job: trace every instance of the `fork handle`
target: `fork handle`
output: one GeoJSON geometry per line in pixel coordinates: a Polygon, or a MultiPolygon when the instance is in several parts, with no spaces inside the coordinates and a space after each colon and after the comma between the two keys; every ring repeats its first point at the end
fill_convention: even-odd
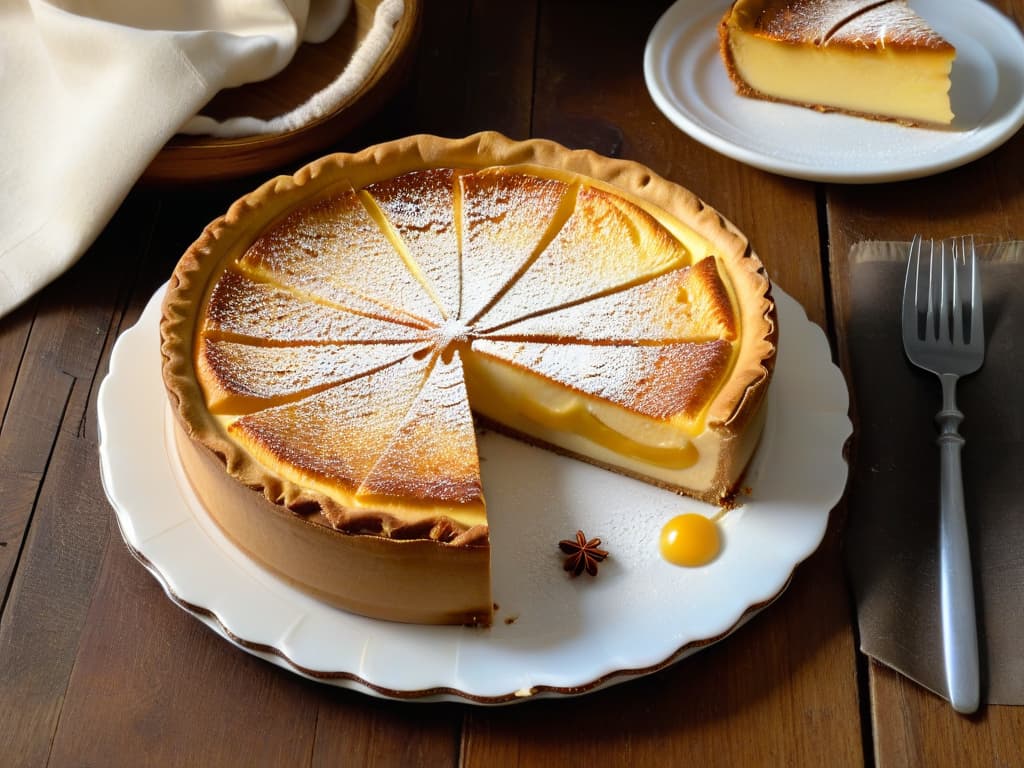
{"type": "Polygon", "coordinates": [[[939,554],[942,630],[946,681],[951,703],[957,712],[972,713],[979,707],[979,668],[976,621],[970,553],[963,492],[961,453],[965,441],[957,430],[964,416],[955,406],[956,375],[942,375],[943,409],[935,416],[941,430],[937,440],[940,450],[940,519],[939,554]]]}

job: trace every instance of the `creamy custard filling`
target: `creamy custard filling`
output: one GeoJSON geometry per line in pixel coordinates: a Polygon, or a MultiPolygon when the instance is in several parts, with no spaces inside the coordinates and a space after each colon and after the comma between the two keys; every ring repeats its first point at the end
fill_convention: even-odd
{"type": "Polygon", "coordinates": [[[557,409],[550,409],[527,397],[509,405],[525,418],[551,430],[577,434],[616,453],[632,457],[644,462],[659,466],[676,469],[692,466],[698,458],[692,443],[686,440],[676,445],[650,445],[635,440],[611,428],[593,413],[583,398],[576,397],[575,401],[557,409]]]}
{"type": "Polygon", "coordinates": [[[925,51],[908,52],[882,47],[872,51],[843,49],[837,46],[800,46],[784,44],[734,29],[729,41],[736,69],[742,78],[753,88],[766,95],[793,102],[824,105],[861,113],[880,114],[947,125],[954,118],[948,100],[949,78],[953,57],[949,53],[925,51]]]}
{"type": "Polygon", "coordinates": [[[662,421],[645,417],[566,389],[535,375],[501,364],[496,364],[476,356],[467,355],[465,370],[470,400],[474,410],[495,422],[570,449],[565,441],[574,436],[601,447],[609,453],[662,469],[679,470],[694,466],[700,457],[692,438],[702,431],[702,425],[678,418],[662,421]]]}

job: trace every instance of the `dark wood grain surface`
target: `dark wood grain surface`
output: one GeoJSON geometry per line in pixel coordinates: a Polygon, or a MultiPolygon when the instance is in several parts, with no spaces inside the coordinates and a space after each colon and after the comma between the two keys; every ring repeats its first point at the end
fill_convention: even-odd
{"type": "MultiPolygon", "coordinates": [[[[127,553],[99,479],[95,400],[115,340],[131,324],[201,228],[262,178],[166,187],[138,185],[88,253],[73,269],[0,323],[0,499],[0,766],[240,766],[259,765],[504,766],[509,765],[980,766],[1024,764],[1024,708],[988,707],[970,719],[958,716],[940,699],[858,653],[854,609],[841,562],[846,506],[835,509],[822,547],[796,570],[790,586],[777,602],[726,640],[652,676],[581,697],[495,708],[386,701],[308,681],[238,650],[170,602],[154,579],[127,553]]],[[[850,245],[864,238],[901,239],[923,229],[938,235],[968,232],[1024,239],[1024,134],[964,168],[925,179],[891,184],[840,186],[796,181],[756,170],[714,153],[678,131],[657,111],[644,86],[641,58],[648,33],[669,2],[623,3],[558,0],[495,3],[487,0],[437,0],[424,6],[419,47],[408,81],[382,111],[332,148],[345,151],[415,132],[459,135],[492,128],[518,139],[535,135],[637,161],[691,189],[729,217],[748,235],[772,276],[829,335],[837,361],[846,366],[850,245]]],[[[994,2],[1021,23],[1024,0],[994,2]]],[[[311,157],[279,170],[289,173],[311,157]]]]}

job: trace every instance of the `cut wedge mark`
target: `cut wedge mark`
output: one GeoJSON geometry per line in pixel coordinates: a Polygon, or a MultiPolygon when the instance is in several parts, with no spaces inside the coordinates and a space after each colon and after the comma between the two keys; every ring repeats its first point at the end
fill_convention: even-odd
{"type": "Polygon", "coordinates": [[[464,205],[462,184],[460,178],[464,172],[455,170],[452,177],[453,215],[456,236],[455,241],[458,260],[458,292],[456,310],[452,317],[463,318],[464,286],[464,264],[463,246],[464,228],[463,211],[464,205]]]}
{"type": "Polygon", "coordinates": [[[567,183],[553,179],[541,179],[526,175],[480,171],[459,176],[462,199],[461,251],[463,280],[461,318],[470,324],[491,305],[508,285],[548,243],[571,212],[575,196],[567,183]]]}
{"type": "Polygon", "coordinates": [[[509,291],[513,291],[537,260],[547,253],[551,245],[557,238],[576,211],[580,184],[570,184],[542,235],[526,259],[505,283],[472,319],[473,324],[478,323],[489,314],[496,305],[500,305],[509,291]]]}
{"type": "Polygon", "coordinates": [[[824,45],[826,44],[845,27],[856,22],[859,18],[881,6],[889,4],[894,0],[878,0],[878,1],[864,6],[855,12],[846,16],[845,18],[838,18],[834,24],[825,32],[821,39],[815,42],[824,45]]]}
{"type": "Polygon", "coordinates": [[[579,189],[571,213],[554,235],[529,261],[477,321],[481,325],[493,327],[542,311],[588,300],[631,286],[689,263],[690,255],[683,245],[646,211],[620,197],[596,188],[584,186],[579,189]]]}
{"type": "Polygon", "coordinates": [[[364,503],[382,503],[389,497],[413,500],[428,506],[428,512],[445,507],[465,525],[483,522],[483,499],[474,425],[468,402],[460,357],[456,350],[446,362],[438,354],[423,387],[396,432],[392,441],[365,478],[356,495],[364,503]]]}
{"type": "Polygon", "coordinates": [[[390,180],[374,184],[360,192],[361,199],[371,216],[386,235],[409,269],[435,303],[445,319],[457,316],[460,289],[459,280],[459,258],[453,187],[455,174],[449,169],[434,169],[408,173],[390,180]]]}
{"type": "Polygon", "coordinates": [[[204,337],[236,341],[250,339],[255,343],[271,346],[318,343],[359,343],[369,341],[410,341],[424,337],[425,329],[400,322],[395,318],[384,318],[367,315],[333,304],[240,271],[224,270],[211,292],[202,326],[204,337]]]}
{"type": "Polygon", "coordinates": [[[319,201],[288,216],[254,242],[238,262],[270,274],[279,282],[344,305],[355,295],[430,323],[440,320],[439,310],[364,206],[358,194],[351,192],[319,201]]]}
{"type": "Polygon", "coordinates": [[[692,266],[648,276],[635,284],[617,287],[597,296],[589,296],[562,307],[545,309],[493,328],[480,329],[480,335],[493,339],[583,343],[603,345],[636,344],[645,345],[721,339],[734,340],[737,336],[737,323],[733,313],[730,296],[720,276],[715,257],[706,257],[692,266]]]}
{"type": "Polygon", "coordinates": [[[403,260],[409,273],[418,281],[437,308],[443,319],[448,317],[445,302],[438,294],[436,289],[419,265],[410,253],[410,249],[396,229],[376,204],[372,197],[363,190],[360,195],[370,215],[388,239],[395,251],[403,260]]]}
{"type": "Polygon", "coordinates": [[[265,283],[291,294],[302,300],[362,316],[396,324],[422,329],[433,324],[429,321],[409,314],[394,306],[379,302],[336,285],[330,286],[326,291],[311,282],[292,275],[275,274],[261,268],[236,263],[233,270],[257,282],[265,283]]]}
{"type": "Polygon", "coordinates": [[[387,447],[423,385],[432,360],[409,356],[395,364],[312,395],[296,402],[273,407],[243,416],[228,426],[228,432],[260,462],[273,467],[286,479],[318,490],[330,496],[340,491],[352,494],[361,484],[378,458],[387,447]]]}
{"type": "Polygon", "coordinates": [[[217,414],[243,414],[299,400],[326,389],[370,374],[398,362],[423,347],[422,343],[347,345],[314,345],[275,347],[259,346],[203,338],[196,358],[207,386],[205,394],[210,412],[217,414]]]}
{"type": "Polygon", "coordinates": [[[407,334],[397,334],[382,333],[372,338],[336,338],[292,340],[265,339],[255,335],[244,335],[212,329],[203,332],[203,339],[219,342],[230,342],[243,345],[268,348],[279,348],[340,345],[365,346],[377,344],[400,344],[412,342],[427,344],[436,336],[431,329],[413,329],[407,334]]]}

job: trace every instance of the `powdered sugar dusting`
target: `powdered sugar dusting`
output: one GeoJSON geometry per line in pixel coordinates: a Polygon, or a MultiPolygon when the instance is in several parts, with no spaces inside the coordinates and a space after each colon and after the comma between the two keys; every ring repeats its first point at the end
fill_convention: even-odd
{"type": "Polygon", "coordinates": [[[239,261],[243,265],[270,273],[279,282],[345,306],[346,297],[354,294],[429,321],[441,320],[438,309],[368,213],[355,193],[349,192],[321,201],[293,213],[254,243],[239,261]]]}
{"type": "Polygon", "coordinates": [[[723,341],[671,344],[655,346],[599,346],[579,344],[556,344],[479,339],[472,344],[474,351],[492,356],[534,372],[577,391],[609,401],[629,410],[657,419],[665,419],[679,415],[691,417],[699,413],[716,391],[730,364],[732,351],[731,343],[723,341]]]}
{"type": "Polygon", "coordinates": [[[546,248],[488,312],[479,319],[478,326],[488,327],[511,321],[537,311],[585,299],[651,276],[687,262],[690,255],[677,240],[649,214],[622,198],[591,187],[582,187],[579,192],[575,210],[546,248]]]}
{"type": "Polygon", "coordinates": [[[364,375],[373,370],[396,362],[423,347],[423,343],[352,345],[354,344],[269,347],[207,339],[202,342],[201,353],[206,364],[217,375],[220,386],[232,394],[266,400],[290,396],[309,390],[321,388],[364,375]]]}
{"type": "Polygon", "coordinates": [[[932,48],[943,48],[950,44],[934,30],[904,2],[892,2],[867,11],[834,30],[827,43],[869,47],[905,46],[910,45],[932,48]]]}
{"type": "Polygon", "coordinates": [[[456,319],[450,319],[432,330],[431,337],[437,351],[441,352],[447,349],[450,345],[463,343],[469,340],[473,332],[472,327],[456,319]]]}
{"type": "Polygon", "coordinates": [[[902,0],[776,0],[766,4],[754,21],[754,27],[776,38],[795,43],[812,42],[817,45],[841,44],[869,48],[911,43],[932,47],[942,46],[946,42],[902,0]]]}
{"type": "Polygon", "coordinates": [[[284,464],[282,471],[296,481],[325,480],[355,491],[391,440],[421,388],[429,360],[411,356],[396,364],[369,375],[339,385],[292,404],[279,406],[241,417],[228,430],[257,456],[268,454],[284,464]]]}
{"type": "Polygon", "coordinates": [[[488,333],[487,337],[543,338],[550,341],[566,340],[599,344],[661,343],[691,340],[730,339],[735,338],[735,323],[730,302],[717,270],[715,257],[707,257],[692,268],[676,269],[646,282],[609,295],[515,322],[488,333]]]}
{"type": "Polygon", "coordinates": [[[457,317],[459,308],[460,282],[460,262],[457,233],[454,218],[454,172],[450,169],[434,169],[409,173],[371,186],[367,190],[408,248],[410,254],[432,285],[443,305],[448,317],[457,317]]]}
{"type": "Polygon", "coordinates": [[[520,174],[481,172],[460,176],[463,199],[463,218],[462,269],[463,277],[461,317],[467,320],[474,318],[502,289],[531,256],[545,234],[568,187],[564,182],[520,174]]]}
{"type": "Polygon", "coordinates": [[[447,361],[439,354],[422,390],[398,430],[393,440],[364,481],[358,492],[360,496],[400,496],[453,504],[479,503],[483,499],[474,427],[466,392],[460,356],[457,350],[447,361]]]}
{"type": "Polygon", "coordinates": [[[358,314],[339,308],[330,307],[228,269],[222,274],[209,299],[204,331],[226,333],[274,342],[292,343],[342,341],[354,342],[371,341],[404,341],[425,337],[422,329],[358,314]]]}

